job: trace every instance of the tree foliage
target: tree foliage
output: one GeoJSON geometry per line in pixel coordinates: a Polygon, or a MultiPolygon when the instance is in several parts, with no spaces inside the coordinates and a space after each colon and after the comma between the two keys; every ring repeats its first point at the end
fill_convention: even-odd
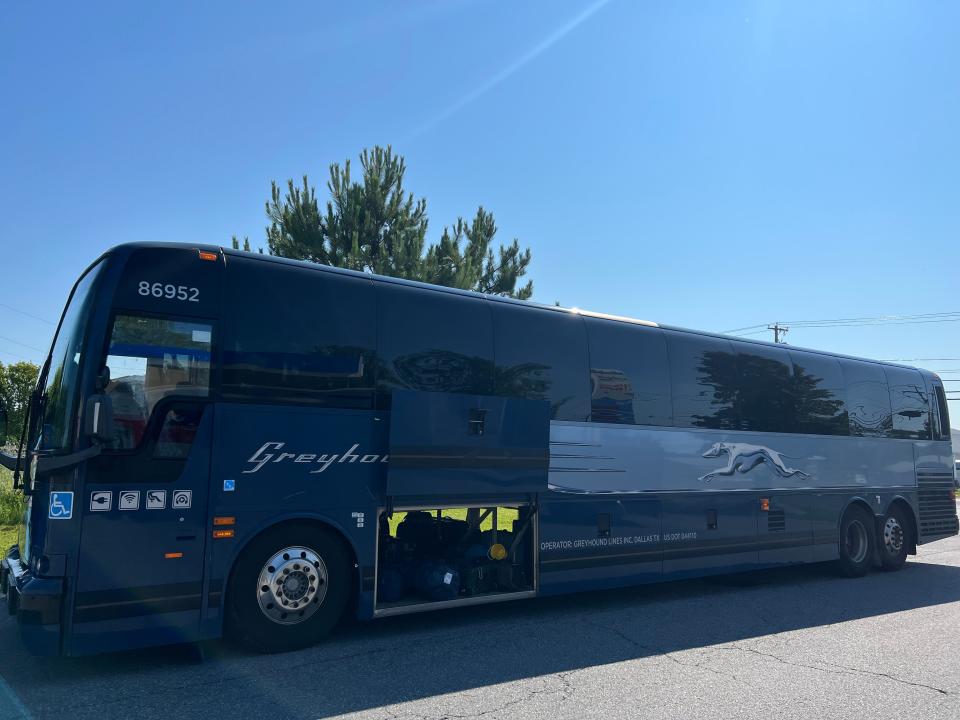
{"type": "Polygon", "coordinates": [[[0,437],[0,446],[8,441],[15,442],[19,439],[31,393],[35,388],[39,372],[39,367],[33,363],[25,361],[7,365],[0,363],[0,400],[8,415],[7,438],[0,437]]]}
{"type": "MultiPolygon", "coordinates": [[[[426,200],[406,190],[403,183],[406,170],[405,159],[388,148],[376,147],[360,153],[360,180],[354,179],[350,160],[331,165],[327,186],[330,196],[324,212],[306,175],[299,186],[289,179],[285,192],[273,181],[266,211],[270,224],[266,231],[268,249],[271,254],[368,272],[525,299],[532,295],[532,282],[518,287],[531,262],[530,249],[522,249],[515,238],[510,245],[493,247],[497,229],[493,215],[480,206],[470,223],[459,217],[450,229],[445,227],[438,244],[426,244],[428,224],[426,200]]],[[[234,237],[234,248],[240,245],[234,237]]]]}

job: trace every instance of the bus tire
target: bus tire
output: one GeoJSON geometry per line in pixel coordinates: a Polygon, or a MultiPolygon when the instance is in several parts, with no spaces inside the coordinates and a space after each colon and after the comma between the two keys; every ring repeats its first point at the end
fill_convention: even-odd
{"type": "Polygon", "coordinates": [[[871,569],[874,557],[875,524],[872,515],[860,506],[849,506],[840,523],[838,568],[841,574],[847,577],[862,577],[871,569]]]}
{"type": "Polygon", "coordinates": [[[893,505],[885,516],[881,519],[878,530],[878,543],[881,566],[884,571],[895,571],[901,569],[905,563],[910,547],[912,525],[901,505],[893,505]]]}
{"type": "Polygon", "coordinates": [[[271,653],[299,649],[316,644],[326,636],[341,618],[351,593],[351,578],[347,553],[342,543],[331,531],[314,525],[297,523],[278,526],[255,538],[240,556],[228,586],[229,631],[246,646],[257,651],[271,653]]]}

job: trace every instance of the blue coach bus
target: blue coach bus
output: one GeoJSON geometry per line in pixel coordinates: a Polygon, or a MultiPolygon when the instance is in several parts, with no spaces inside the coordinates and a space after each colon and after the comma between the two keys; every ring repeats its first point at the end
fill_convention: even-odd
{"type": "Polygon", "coordinates": [[[361,619],[799,563],[833,561],[846,576],[900,568],[917,545],[958,533],[949,424],[942,382],[924,370],[659,326],[653,323],[569,310],[205,246],[131,244],[114,248],[90,266],[73,288],[30,405],[20,456],[2,455],[29,501],[19,544],[6,552],[0,581],[26,645],[35,653],[73,655],[235,635],[259,650],[278,651],[318,642],[346,612],[361,619]]]}

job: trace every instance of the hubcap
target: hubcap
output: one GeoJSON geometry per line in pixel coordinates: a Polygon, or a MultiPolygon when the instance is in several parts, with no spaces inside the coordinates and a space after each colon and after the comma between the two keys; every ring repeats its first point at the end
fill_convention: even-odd
{"type": "Polygon", "coordinates": [[[867,531],[863,524],[858,520],[854,520],[848,526],[845,541],[847,555],[851,561],[857,564],[862,563],[866,556],[868,548],[867,531]]]}
{"type": "Polygon", "coordinates": [[[886,551],[892,556],[897,556],[901,551],[903,546],[904,534],[903,528],[895,517],[888,517],[885,522],[883,530],[883,538],[886,551]]]}
{"type": "Polygon", "coordinates": [[[328,578],[326,566],[317,552],[307,547],[289,547],[280,551],[268,560],[258,577],[257,590],[258,603],[263,613],[274,622],[285,625],[296,624],[307,620],[321,605],[326,594],[328,578]]]}

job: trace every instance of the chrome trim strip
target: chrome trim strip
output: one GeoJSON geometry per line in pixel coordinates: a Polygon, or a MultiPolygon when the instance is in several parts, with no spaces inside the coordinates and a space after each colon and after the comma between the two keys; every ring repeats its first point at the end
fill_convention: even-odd
{"type": "Polygon", "coordinates": [[[624,469],[600,468],[579,468],[557,467],[550,467],[549,472],[584,472],[591,473],[589,472],[612,473],[623,473],[627,471],[624,469]]]}
{"type": "Polygon", "coordinates": [[[610,491],[582,490],[562,487],[551,483],[547,486],[549,491],[560,494],[605,496],[610,495],[644,495],[713,494],[748,493],[759,495],[778,493],[816,492],[826,494],[855,491],[862,493],[872,493],[881,492],[885,494],[903,491],[917,492],[916,486],[843,486],[752,488],[728,488],[724,489],[704,488],[698,488],[667,490],[616,490],[610,491]]]}
{"type": "Polygon", "coordinates": [[[374,610],[374,617],[384,617],[411,614],[420,612],[493,603],[532,598],[536,596],[536,590],[508,593],[498,593],[488,596],[471,597],[445,601],[429,601],[401,606],[384,608],[374,610]]]}
{"type": "Polygon", "coordinates": [[[571,459],[594,459],[615,460],[616,458],[612,456],[583,455],[567,453],[550,453],[549,457],[552,459],[556,458],[571,459]]]}

